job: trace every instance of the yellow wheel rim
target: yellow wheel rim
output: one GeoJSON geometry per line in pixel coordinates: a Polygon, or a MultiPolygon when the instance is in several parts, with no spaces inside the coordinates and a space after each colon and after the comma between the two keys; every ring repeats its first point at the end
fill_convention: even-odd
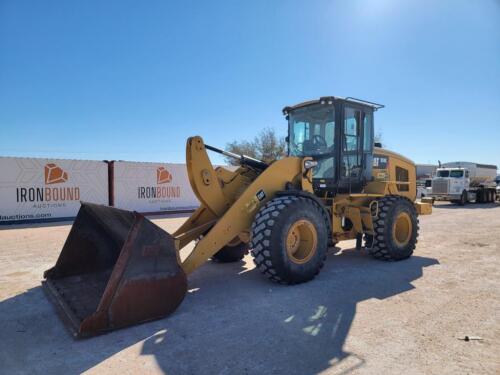
{"type": "Polygon", "coordinates": [[[412,223],[411,218],[409,214],[405,212],[400,212],[395,220],[393,228],[393,239],[395,243],[399,246],[404,246],[408,244],[411,238],[412,234],[412,223]]]}
{"type": "Polygon", "coordinates": [[[307,220],[299,220],[292,225],[289,230],[286,239],[286,247],[289,258],[296,264],[303,264],[309,261],[314,255],[317,249],[317,231],[313,224],[307,220]]]}

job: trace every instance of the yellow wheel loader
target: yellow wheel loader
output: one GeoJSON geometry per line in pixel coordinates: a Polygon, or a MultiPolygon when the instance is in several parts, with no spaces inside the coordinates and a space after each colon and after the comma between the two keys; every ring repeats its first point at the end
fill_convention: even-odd
{"type": "Polygon", "coordinates": [[[174,311],[181,302],[187,292],[187,276],[211,259],[215,261],[238,261],[250,250],[257,268],[272,281],[284,284],[295,284],[311,280],[319,273],[325,261],[327,248],[343,240],[356,239],[357,248],[364,242],[367,252],[377,259],[392,261],[408,258],[414,251],[418,235],[418,215],[431,214],[431,205],[416,201],[416,172],[414,163],[402,156],[374,145],[373,115],[382,105],[353,98],[324,97],[283,109],[288,123],[288,156],[269,164],[245,156],[232,154],[205,144],[200,136],[192,137],[187,140],[186,163],[191,186],[201,205],[174,234],[169,234],[138,213],[93,204],[83,203],[55,266],[44,273],[45,289],[76,336],[88,336],[125,326],[162,317],[174,311]],[[239,160],[239,166],[232,170],[222,167],[213,168],[206,150],[214,151],[239,160]],[[193,241],[195,245],[191,253],[182,261],[178,252],[193,241]]]}

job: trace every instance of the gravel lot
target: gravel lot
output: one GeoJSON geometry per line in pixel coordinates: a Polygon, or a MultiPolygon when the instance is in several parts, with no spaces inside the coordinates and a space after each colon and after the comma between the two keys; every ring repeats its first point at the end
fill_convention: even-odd
{"type": "MultiPolygon", "coordinates": [[[[344,242],[341,247],[330,250],[332,254],[318,278],[306,284],[290,287],[273,284],[255,270],[250,255],[238,264],[206,264],[189,278],[190,291],[180,308],[171,317],[78,342],[71,337],[39,286],[43,271],[54,264],[70,228],[70,223],[0,227],[0,374],[46,374],[99,373],[234,374],[473,374],[500,374],[500,204],[470,205],[462,208],[446,203],[437,203],[431,216],[421,217],[421,234],[416,253],[411,259],[395,263],[387,263],[371,259],[366,253],[355,251],[353,241],[344,242]],[[479,336],[483,340],[467,342],[457,339],[466,335],[479,336]]],[[[152,218],[167,231],[172,231],[182,223],[186,216],[152,218]]]]}

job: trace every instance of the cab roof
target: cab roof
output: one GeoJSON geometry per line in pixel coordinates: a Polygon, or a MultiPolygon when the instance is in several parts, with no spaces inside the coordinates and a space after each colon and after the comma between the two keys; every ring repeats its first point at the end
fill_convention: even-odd
{"type": "Polygon", "coordinates": [[[359,104],[373,108],[374,111],[385,107],[384,105],[364,100],[350,97],[326,96],[324,97],[320,97],[319,99],[306,101],[292,106],[287,106],[283,108],[283,114],[288,114],[289,112],[299,108],[306,107],[310,105],[317,104],[333,104],[334,101],[344,101],[359,104]]]}

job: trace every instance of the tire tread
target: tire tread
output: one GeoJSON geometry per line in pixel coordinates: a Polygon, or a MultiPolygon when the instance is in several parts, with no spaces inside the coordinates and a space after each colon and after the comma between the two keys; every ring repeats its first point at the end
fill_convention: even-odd
{"type": "Polygon", "coordinates": [[[412,211],[416,218],[416,239],[412,244],[410,253],[405,258],[411,256],[415,248],[415,246],[418,240],[419,226],[419,222],[418,217],[411,201],[406,198],[399,196],[389,195],[378,200],[379,208],[379,215],[374,221],[374,228],[375,234],[373,243],[371,248],[366,248],[370,255],[377,259],[387,261],[393,261],[403,259],[395,256],[389,249],[385,235],[388,216],[387,215],[390,210],[397,202],[402,200],[411,203],[412,211]]]}
{"type": "MultiPolygon", "coordinates": [[[[273,264],[271,256],[272,249],[269,249],[272,234],[279,216],[281,212],[295,202],[299,201],[309,206],[320,213],[325,221],[325,224],[329,222],[324,209],[317,204],[314,200],[299,196],[279,196],[268,201],[259,211],[255,217],[251,229],[252,236],[251,241],[251,252],[255,264],[259,271],[271,280],[281,284],[296,284],[310,280],[297,281],[293,280],[285,280],[278,275],[279,273],[273,264]]],[[[318,268],[312,278],[315,277],[323,266],[326,259],[326,252],[322,258],[318,268]]]]}

